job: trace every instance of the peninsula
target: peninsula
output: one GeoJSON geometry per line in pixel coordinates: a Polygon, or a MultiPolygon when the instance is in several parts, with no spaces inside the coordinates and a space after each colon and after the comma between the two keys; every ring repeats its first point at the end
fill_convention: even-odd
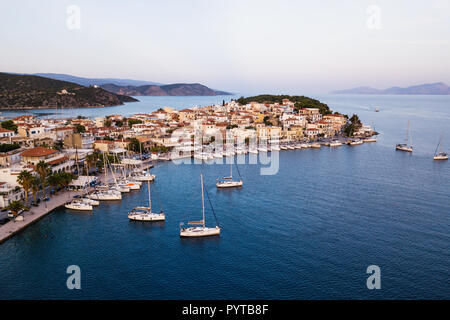
{"type": "Polygon", "coordinates": [[[69,108],[100,107],[121,105],[125,102],[134,102],[139,100],[128,96],[112,93],[105,90],[97,86],[92,86],[86,87],[75,83],[31,75],[23,75],[4,73],[0,73],[0,109],[25,109],[48,108],[69,108]]]}

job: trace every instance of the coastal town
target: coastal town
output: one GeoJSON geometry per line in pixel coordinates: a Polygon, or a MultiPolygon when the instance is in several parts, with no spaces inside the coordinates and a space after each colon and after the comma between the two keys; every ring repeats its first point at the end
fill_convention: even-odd
{"type": "MultiPolygon", "coordinates": [[[[329,111],[324,114],[317,108],[298,108],[288,99],[282,99],[281,103],[265,103],[251,102],[244,104],[234,101],[216,105],[178,110],[169,107],[161,108],[153,112],[136,114],[131,116],[113,115],[91,119],[80,116],[66,119],[42,118],[31,115],[23,115],[2,121],[0,131],[0,208],[10,217],[3,220],[0,232],[9,225],[18,230],[20,224],[26,225],[26,212],[39,212],[36,218],[67,202],[76,191],[97,192],[101,181],[104,186],[117,184],[118,193],[129,191],[130,182],[138,180],[145,181],[153,161],[161,161],[184,157],[206,160],[243,154],[297,149],[318,148],[324,145],[336,147],[346,143],[353,145],[377,141],[372,136],[374,132],[370,126],[363,125],[355,114],[351,117],[329,111]],[[223,137],[223,146],[218,147],[216,137],[223,137]],[[354,126],[350,136],[344,132],[349,126],[354,126]],[[144,176],[140,179],[132,178],[135,171],[144,176]],[[123,182],[117,180],[122,172],[123,182]]],[[[9,230],[0,235],[4,239],[15,231],[9,230]]]]}

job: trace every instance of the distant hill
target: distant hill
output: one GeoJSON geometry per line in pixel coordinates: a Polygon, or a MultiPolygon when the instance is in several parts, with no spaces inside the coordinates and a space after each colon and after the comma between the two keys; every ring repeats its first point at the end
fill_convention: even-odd
{"type": "Polygon", "coordinates": [[[120,95],[109,92],[99,87],[86,87],[75,83],[31,75],[22,75],[16,74],[0,73],[0,109],[20,109],[43,108],[69,108],[92,107],[99,107],[121,105],[125,102],[132,102],[137,100],[131,97],[124,95],[120,95]]]}
{"type": "Polygon", "coordinates": [[[403,95],[450,95],[450,87],[445,84],[446,83],[438,82],[437,83],[425,84],[417,85],[404,88],[400,87],[392,87],[384,90],[380,90],[369,87],[359,87],[351,89],[335,91],[331,93],[338,94],[380,94],[403,95]]]}
{"type": "Polygon", "coordinates": [[[162,83],[147,81],[127,79],[109,78],[87,78],[70,75],[66,74],[46,73],[36,73],[35,75],[53,79],[58,80],[71,82],[79,84],[85,86],[91,86],[96,85],[100,86],[106,84],[112,83],[119,86],[131,86],[154,85],[162,85],[162,83]]]}
{"type": "Polygon", "coordinates": [[[330,114],[331,111],[327,104],[323,103],[318,100],[304,96],[277,95],[262,94],[264,95],[253,96],[247,97],[241,97],[235,101],[243,105],[247,104],[251,102],[266,103],[272,104],[275,103],[280,103],[281,105],[283,99],[288,99],[294,103],[294,109],[307,108],[318,108],[321,114],[330,114]]]}
{"type": "Polygon", "coordinates": [[[105,84],[100,87],[106,90],[118,94],[128,95],[135,96],[205,96],[226,95],[230,95],[231,93],[211,89],[205,86],[198,83],[190,84],[183,83],[164,85],[154,85],[132,86],[119,86],[111,83],[109,84],[105,84]]]}

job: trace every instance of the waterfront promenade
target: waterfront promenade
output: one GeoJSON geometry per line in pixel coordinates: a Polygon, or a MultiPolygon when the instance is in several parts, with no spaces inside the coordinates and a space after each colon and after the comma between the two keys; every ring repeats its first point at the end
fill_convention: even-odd
{"type": "MultiPolygon", "coordinates": [[[[12,220],[8,222],[4,225],[0,226],[0,243],[1,243],[43,217],[48,214],[53,210],[59,207],[72,200],[74,195],[80,195],[80,191],[61,191],[61,193],[51,196],[50,201],[41,201],[37,207],[31,207],[30,210],[23,213],[20,215],[25,219],[22,221],[16,221],[12,220]]],[[[149,160],[144,162],[143,169],[147,169],[152,167],[152,162],[149,160]]],[[[100,184],[105,182],[105,174],[100,174],[96,177],[98,177],[100,184]]],[[[110,181],[112,177],[111,171],[107,173],[106,181],[110,181]]]]}
{"type": "Polygon", "coordinates": [[[52,196],[49,201],[41,201],[38,207],[31,207],[31,209],[21,214],[24,219],[23,221],[16,221],[12,220],[4,225],[0,227],[0,244],[27,226],[37,221],[49,213],[53,210],[63,205],[67,202],[78,192],[74,191],[67,191],[56,195],[52,196]]]}

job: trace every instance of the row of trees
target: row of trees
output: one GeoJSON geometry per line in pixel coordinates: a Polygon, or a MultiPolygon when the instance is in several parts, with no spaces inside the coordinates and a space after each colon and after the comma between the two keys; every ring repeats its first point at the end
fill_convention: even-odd
{"type": "Polygon", "coordinates": [[[42,190],[44,199],[46,196],[46,186],[52,186],[55,190],[56,195],[58,188],[67,188],[70,183],[74,178],[74,174],[66,172],[56,173],[51,173],[48,163],[41,161],[36,165],[36,171],[39,176],[35,176],[26,170],[21,171],[16,179],[23,189],[25,194],[25,203],[28,203],[28,195],[31,190],[33,197],[33,202],[36,203],[37,197],[39,190],[42,190]]]}

